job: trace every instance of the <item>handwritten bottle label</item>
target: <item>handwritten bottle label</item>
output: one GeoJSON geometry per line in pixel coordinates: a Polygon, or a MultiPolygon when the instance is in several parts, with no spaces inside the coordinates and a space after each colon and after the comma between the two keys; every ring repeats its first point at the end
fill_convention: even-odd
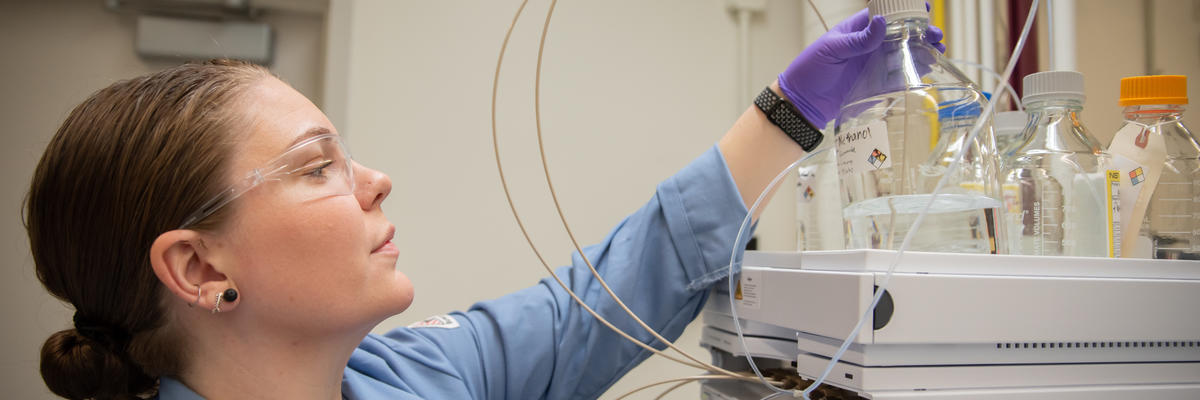
{"type": "Polygon", "coordinates": [[[836,146],[838,165],[838,176],[843,178],[850,175],[868,172],[891,167],[892,163],[887,129],[885,121],[877,121],[861,126],[855,126],[842,129],[836,135],[836,146]]]}

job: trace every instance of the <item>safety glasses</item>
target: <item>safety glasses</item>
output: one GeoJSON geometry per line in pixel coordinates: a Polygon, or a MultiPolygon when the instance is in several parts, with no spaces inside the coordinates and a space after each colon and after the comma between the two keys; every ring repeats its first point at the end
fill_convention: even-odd
{"type": "Polygon", "coordinates": [[[277,183],[278,192],[292,201],[303,202],[333,196],[353,194],[355,187],[351,158],[339,136],[334,134],[322,134],[307,139],[289,148],[263,167],[252,170],[237,182],[207,202],[188,217],[179,229],[184,229],[206,218],[247,192],[267,182],[277,183]]]}

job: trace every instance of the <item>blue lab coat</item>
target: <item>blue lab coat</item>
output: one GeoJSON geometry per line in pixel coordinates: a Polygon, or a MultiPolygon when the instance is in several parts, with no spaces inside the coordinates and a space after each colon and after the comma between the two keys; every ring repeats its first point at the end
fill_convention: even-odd
{"type": "MultiPolygon", "coordinates": [[[[465,312],[455,312],[425,321],[424,326],[399,328],[382,335],[369,334],[354,351],[343,373],[342,396],[351,399],[595,399],[651,353],[619,337],[578,306],[550,276],[531,287],[494,300],[479,302],[465,312]]],[[[674,340],[700,312],[713,284],[723,280],[737,231],[747,211],[717,146],[659,185],[652,200],[624,220],[600,243],[584,249],[607,283],[636,314],[665,337],[674,340]]],[[[577,252],[570,266],[555,271],[587,304],[624,331],[648,344],[654,339],[625,315],[594,278],[577,252]]],[[[202,399],[179,381],[165,377],[160,381],[160,400],[202,399]]]]}

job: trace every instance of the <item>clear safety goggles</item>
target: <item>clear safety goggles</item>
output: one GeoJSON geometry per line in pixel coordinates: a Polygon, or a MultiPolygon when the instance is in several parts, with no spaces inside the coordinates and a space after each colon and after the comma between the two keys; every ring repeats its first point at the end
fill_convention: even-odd
{"type": "Polygon", "coordinates": [[[267,182],[276,182],[278,191],[291,201],[302,202],[333,196],[352,194],[356,188],[350,156],[339,136],[334,134],[321,134],[307,139],[289,148],[263,167],[252,170],[237,182],[204,204],[200,209],[189,215],[179,229],[184,229],[206,218],[247,192],[267,182]]]}

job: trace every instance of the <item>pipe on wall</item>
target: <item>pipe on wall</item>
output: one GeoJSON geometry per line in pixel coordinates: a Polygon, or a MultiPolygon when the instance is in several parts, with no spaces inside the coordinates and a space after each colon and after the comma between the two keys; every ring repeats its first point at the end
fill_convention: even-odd
{"type": "Polygon", "coordinates": [[[1077,70],[1075,50],[1076,46],[1075,24],[1075,0],[1050,0],[1047,2],[1049,21],[1049,46],[1050,70],[1077,70]]]}
{"type": "MultiPolygon", "coordinates": [[[[995,0],[980,0],[979,9],[979,34],[980,52],[979,63],[994,70],[999,70],[996,64],[996,8],[995,0]]],[[[982,73],[980,83],[984,91],[992,92],[995,98],[997,84],[996,79],[982,73]]]]}

